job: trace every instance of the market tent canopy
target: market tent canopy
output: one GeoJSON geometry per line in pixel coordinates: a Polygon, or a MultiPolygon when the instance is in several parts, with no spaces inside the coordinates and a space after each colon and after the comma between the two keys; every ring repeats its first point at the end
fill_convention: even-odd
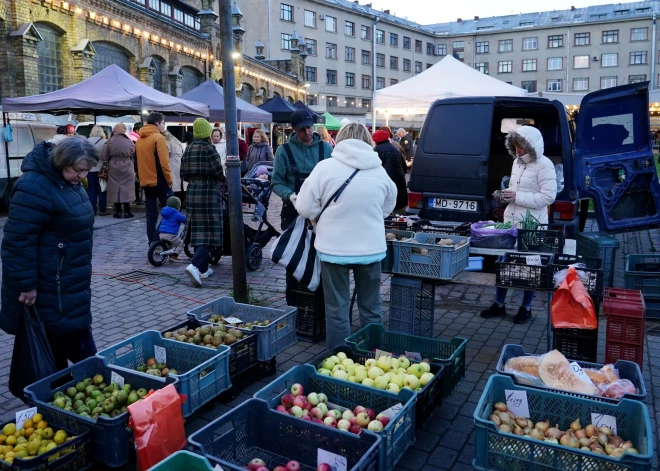
{"type": "Polygon", "coordinates": [[[2,98],[3,112],[44,112],[52,114],[65,114],[69,112],[95,114],[101,110],[104,114],[119,116],[129,114],[138,114],[146,110],[208,117],[209,113],[208,105],[179,98],[158,91],[144,84],[119,67],[113,64],[88,79],[63,89],[44,94],[17,98],[2,98]]]}
{"type": "Polygon", "coordinates": [[[275,96],[263,104],[259,106],[259,108],[272,114],[273,122],[280,123],[286,123],[290,122],[291,114],[298,110],[293,105],[276,94],[275,96]]]}
{"type": "Polygon", "coordinates": [[[314,111],[301,101],[299,99],[295,104],[294,102],[294,107],[300,110],[303,110],[308,111],[311,115],[313,119],[313,123],[316,124],[323,124],[324,122],[324,116],[320,115],[314,111]]]}
{"type": "Polygon", "coordinates": [[[332,131],[336,131],[340,129],[343,125],[342,123],[329,113],[325,112],[323,115],[325,118],[325,126],[327,130],[332,131]]]}
{"type": "MultiPolygon", "coordinates": [[[[224,93],[223,88],[213,80],[209,79],[203,83],[182,95],[178,98],[209,104],[210,121],[216,121],[225,122],[224,93]]],[[[272,123],[272,114],[239,98],[236,98],[237,118],[237,122],[262,123],[272,123]]]]}
{"type": "Polygon", "coordinates": [[[439,99],[455,97],[478,96],[526,96],[528,91],[506,83],[482,73],[464,64],[451,56],[446,56],[444,59],[422,73],[390,87],[384,88],[375,92],[375,98],[374,109],[379,113],[408,115],[413,114],[426,114],[432,103],[439,99]]]}

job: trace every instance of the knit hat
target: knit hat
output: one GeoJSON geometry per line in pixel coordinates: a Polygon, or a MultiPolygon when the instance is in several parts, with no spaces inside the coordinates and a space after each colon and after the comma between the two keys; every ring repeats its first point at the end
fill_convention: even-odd
{"type": "Polygon", "coordinates": [[[257,178],[258,177],[264,174],[268,174],[268,171],[266,167],[267,166],[261,166],[257,167],[256,174],[257,178]]]}
{"type": "Polygon", "coordinates": [[[166,205],[173,208],[177,210],[180,210],[181,206],[181,201],[178,197],[172,196],[167,199],[167,201],[166,205]]]}
{"type": "Polygon", "coordinates": [[[126,125],[122,123],[119,123],[115,125],[113,129],[113,134],[126,134],[127,130],[127,129],[126,125]]]}
{"type": "Polygon", "coordinates": [[[213,130],[212,125],[206,120],[202,118],[197,118],[193,124],[193,135],[195,139],[205,139],[210,137],[213,130]]]}
{"type": "Polygon", "coordinates": [[[388,141],[390,137],[389,133],[385,130],[377,130],[373,135],[373,139],[376,144],[379,144],[388,141]]]}
{"type": "Polygon", "coordinates": [[[75,133],[75,127],[71,124],[67,124],[66,126],[66,130],[67,134],[74,133],[75,133]]]}

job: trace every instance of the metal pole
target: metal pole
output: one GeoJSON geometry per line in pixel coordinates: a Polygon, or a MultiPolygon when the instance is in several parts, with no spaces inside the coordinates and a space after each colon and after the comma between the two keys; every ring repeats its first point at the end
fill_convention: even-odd
{"type": "MultiPolygon", "coordinates": [[[[10,164],[8,140],[4,139],[5,153],[5,158],[7,170],[7,176],[8,182],[11,178],[10,173],[10,164]]],[[[10,123],[8,113],[4,112],[3,115],[3,129],[9,125],[10,123]]],[[[8,185],[7,188],[5,191],[8,191],[8,185]]]]}
{"type": "Polygon", "coordinates": [[[376,69],[376,28],[380,18],[376,15],[372,28],[372,76],[371,80],[372,90],[372,103],[371,107],[372,119],[372,134],[376,131],[376,69]]]}
{"type": "Polygon", "coordinates": [[[223,87],[226,92],[224,96],[226,141],[227,149],[227,182],[229,198],[229,211],[234,295],[237,302],[248,302],[248,297],[246,270],[242,200],[241,177],[240,169],[241,164],[239,159],[237,117],[233,52],[234,52],[231,9],[232,5],[231,0],[221,0],[219,15],[221,38],[223,87]]]}
{"type": "MultiPolygon", "coordinates": [[[[651,91],[655,90],[656,86],[656,56],[657,52],[655,47],[652,47],[651,73],[650,88],[651,91]]],[[[652,37],[652,44],[655,45],[657,44],[657,16],[654,12],[653,16],[652,37]]]]}

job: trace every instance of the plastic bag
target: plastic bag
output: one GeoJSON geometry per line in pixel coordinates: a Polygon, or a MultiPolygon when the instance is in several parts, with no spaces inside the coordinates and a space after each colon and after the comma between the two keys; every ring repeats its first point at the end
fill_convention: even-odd
{"type": "Polygon", "coordinates": [[[13,395],[27,403],[23,393],[25,387],[56,372],[56,364],[43,322],[36,308],[23,305],[23,322],[20,326],[15,338],[9,378],[9,390],[13,395]]]}
{"type": "Polygon", "coordinates": [[[518,234],[518,229],[514,227],[507,229],[497,229],[490,227],[485,227],[496,223],[491,221],[475,223],[471,225],[471,234],[470,245],[475,247],[501,249],[510,249],[514,247],[516,243],[518,234]]]}
{"type": "Polygon", "coordinates": [[[551,305],[551,319],[552,325],[556,328],[572,328],[592,330],[597,328],[597,319],[593,302],[579,277],[575,268],[569,267],[567,275],[565,279],[557,290],[553,297],[551,305]]]}
{"type": "Polygon", "coordinates": [[[627,379],[621,379],[615,382],[607,384],[603,383],[598,385],[598,391],[601,396],[609,398],[617,399],[621,399],[626,394],[638,394],[637,389],[631,381],[627,379]]]}
{"type": "Polygon", "coordinates": [[[170,455],[186,446],[186,440],[181,405],[182,399],[172,384],[151,393],[142,400],[127,407],[130,414],[129,426],[133,428],[137,458],[138,470],[143,471],[149,469],[170,455]]]}

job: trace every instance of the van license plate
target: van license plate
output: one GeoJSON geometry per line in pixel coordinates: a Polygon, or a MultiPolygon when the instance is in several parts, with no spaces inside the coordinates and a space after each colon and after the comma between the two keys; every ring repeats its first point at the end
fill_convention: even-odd
{"type": "Polygon", "coordinates": [[[475,201],[448,199],[430,198],[430,206],[434,208],[452,210],[473,212],[477,212],[478,208],[477,202],[475,201]]]}

